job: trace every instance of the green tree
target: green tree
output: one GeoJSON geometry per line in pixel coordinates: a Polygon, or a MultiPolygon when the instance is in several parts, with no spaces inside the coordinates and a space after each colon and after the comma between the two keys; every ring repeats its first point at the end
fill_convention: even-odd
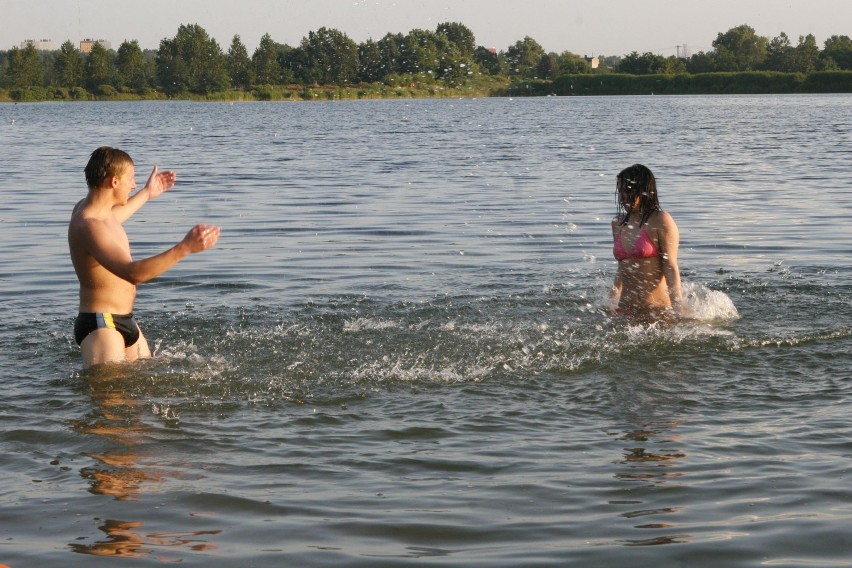
{"type": "Polygon", "coordinates": [[[248,55],[247,48],[242,42],[239,35],[234,35],[231,45],[226,56],[226,65],[231,84],[233,87],[245,89],[249,88],[252,83],[252,62],[248,55]]]}
{"type": "Polygon", "coordinates": [[[467,27],[460,23],[452,22],[447,22],[437,25],[436,33],[445,37],[457,48],[461,56],[468,59],[472,58],[477,46],[474,33],[467,27]]]}
{"type": "Polygon", "coordinates": [[[308,36],[302,40],[301,47],[305,54],[307,63],[305,79],[307,83],[330,84],[336,84],[340,85],[353,82],[359,73],[358,45],[342,32],[324,27],[314,32],[309,32],[308,36]]]}
{"type": "Polygon", "coordinates": [[[278,50],[277,46],[268,33],[262,37],[258,46],[252,56],[252,66],[254,75],[254,79],[257,84],[269,85],[280,84],[282,71],[278,56],[278,50]]]}
{"type": "Polygon", "coordinates": [[[360,67],[358,77],[358,81],[371,83],[381,81],[387,73],[384,63],[380,46],[372,40],[368,40],[358,45],[360,67]]]}
{"type": "Polygon", "coordinates": [[[304,65],[304,55],[301,49],[295,46],[295,48],[285,44],[277,44],[277,57],[280,70],[280,82],[283,84],[289,84],[296,83],[296,69],[301,69],[304,65]]]}
{"type": "Polygon", "coordinates": [[[152,88],[159,85],[157,69],[157,64],[158,50],[152,49],[143,49],[143,54],[145,74],[149,87],[152,88]]]}
{"type": "Polygon", "coordinates": [[[479,45],[474,52],[474,60],[480,69],[491,75],[497,75],[503,72],[503,66],[501,60],[501,56],[496,49],[489,49],[479,45]]]}
{"type": "Polygon", "coordinates": [[[25,48],[21,49],[16,47],[10,51],[8,59],[7,82],[12,88],[39,87],[43,86],[44,77],[45,71],[44,66],[38,52],[32,44],[28,44],[25,48]]]}
{"type": "Polygon", "coordinates": [[[118,76],[118,83],[140,93],[149,87],[149,78],[144,54],[139,45],[137,40],[125,41],[120,45],[116,55],[116,62],[115,64],[118,76]]]}
{"type": "Polygon", "coordinates": [[[414,29],[407,34],[399,47],[400,59],[399,71],[404,73],[436,75],[440,67],[440,53],[438,43],[448,46],[449,42],[446,38],[428,30],[414,29]]]}
{"type": "Polygon", "coordinates": [[[770,41],[767,48],[767,54],[764,63],[764,68],[771,71],[784,72],[790,72],[792,68],[793,50],[794,49],[791,45],[790,40],[786,33],[782,32],[770,41]]]}
{"type": "Polygon", "coordinates": [[[509,47],[506,53],[506,58],[510,75],[526,77],[533,77],[538,70],[538,66],[542,58],[545,54],[545,50],[537,41],[527,35],[523,40],[519,40],[513,45],[509,47]]]}
{"type": "Polygon", "coordinates": [[[377,44],[381,55],[382,65],[385,71],[385,76],[401,72],[402,60],[402,54],[405,38],[402,34],[392,34],[388,33],[377,44]]]}
{"type": "Polygon", "coordinates": [[[641,55],[635,51],[622,58],[618,68],[618,72],[637,75],[660,74],[672,73],[677,72],[677,63],[669,61],[666,57],[648,52],[641,55]]]}
{"type": "Polygon", "coordinates": [[[837,71],[841,70],[835,60],[830,57],[825,57],[821,52],[820,63],[819,67],[821,71],[837,71]]]}
{"type": "Polygon", "coordinates": [[[755,70],[760,68],[766,56],[769,42],[767,38],[757,35],[754,29],[747,25],[741,25],[719,34],[712,44],[716,52],[716,63],[719,71],[748,71],[755,70]]]}
{"type": "Polygon", "coordinates": [[[79,51],[69,39],[63,43],[58,51],[54,60],[54,72],[57,85],[63,87],[70,89],[83,86],[85,69],[83,59],[79,51]]]}
{"type": "Polygon", "coordinates": [[[456,84],[465,82],[468,76],[472,74],[474,70],[474,59],[461,53],[456,45],[448,40],[445,36],[438,34],[436,38],[436,48],[438,56],[437,76],[446,82],[452,84],[456,84]]]}
{"type": "Polygon", "coordinates": [[[665,59],[664,66],[662,70],[662,73],[669,75],[679,74],[687,72],[685,62],[681,58],[674,56],[670,56],[665,59]]]}
{"type": "Polygon", "coordinates": [[[843,35],[834,35],[825,41],[824,45],[824,49],[821,54],[824,59],[829,59],[833,60],[838,68],[844,70],[852,70],[852,40],[849,36],[843,35]]]}
{"type": "Polygon", "coordinates": [[[399,72],[439,79],[452,83],[464,80],[473,67],[473,59],[463,56],[459,49],[445,34],[419,29],[410,31],[404,38],[399,48],[399,72]]]}
{"type": "Polygon", "coordinates": [[[559,56],[554,52],[543,54],[537,67],[536,76],[543,79],[553,79],[559,75],[559,56]]]}
{"type": "Polygon", "coordinates": [[[705,52],[701,51],[691,56],[685,63],[687,72],[694,74],[709,73],[717,71],[715,53],[713,52],[705,52]]]}
{"type": "Polygon", "coordinates": [[[57,85],[55,69],[54,70],[57,51],[53,50],[49,51],[41,50],[37,50],[41,61],[44,72],[42,83],[44,86],[57,85]]]}
{"type": "Polygon", "coordinates": [[[218,43],[198,24],[180,26],[175,37],[171,39],[162,39],[157,58],[157,71],[165,91],[170,94],[186,93],[207,94],[226,89],[230,82],[226,68],[224,55],[218,43]]]}
{"type": "Polygon", "coordinates": [[[87,89],[96,90],[103,86],[114,86],[116,78],[116,73],[110,52],[102,45],[97,42],[93,44],[91,51],[86,59],[85,69],[87,89]]]}
{"type": "Polygon", "coordinates": [[[586,74],[592,71],[590,63],[583,57],[565,50],[563,53],[558,56],[558,75],[569,74],[586,74]]]}
{"type": "Polygon", "coordinates": [[[816,43],[815,37],[810,33],[806,36],[800,36],[798,44],[794,49],[794,54],[793,59],[794,63],[792,71],[802,73],[810,73],[816,71],[820,63],[820,51],[816,43]]]}

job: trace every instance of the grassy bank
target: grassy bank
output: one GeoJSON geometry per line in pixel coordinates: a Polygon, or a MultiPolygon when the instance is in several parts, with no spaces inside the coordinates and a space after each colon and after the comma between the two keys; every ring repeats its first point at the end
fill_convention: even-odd
{"type": "Polygon", "coordinates": [[[592,75],[564,75],[553,81],[533,81],[509,86],[502,94],[514,96],[543,96],[547,95],[570,96],[637,95],[691,95],[824,93],[852,93],[852,71],[832,71],[807,74],[764,72],[651,75],[608,74],[592,75]]]}
{"type": "Polygon", "coordinates": [[[87,101],[165,100],[174,99],[204,101],[287,101],[436,98],[471,98],[492,96],[496,92],[508,88],[509,80],[503,77],[484,77],[467,81],[463,84],[453,85],[419,82],[414,80],[395,84],[375,83],[338,86],[334,85],[259,85],[247,90],[233,90],[204,94],[183,93],[170,95],[151,89],[144,92],[120,91],[107,86],[90,91],[82,88],[69,89],[58,87],[32,87],[16,89],[0,89],[0,102],[87,101]]]}
{"type": "Polygon", "coordinates": [[[184,93],[171,95],[151,89],[141,93],[116,90],[108,85],[91,91],[82,88],[34,87],[15,89],[0,89],[0,102],[82,101],[159,100],[176,99],[202,101],[285,101],[444,98],[481,98],[495,96],[567,96],[745,94],[852,93],[852,71],[832,71],[806,74],[763,72],[660,75],[594,74],[561,76],[554,80],[513,80],[500,76],[484,76],[471,79],[462,84],[421,83],[414,78],[392,84],[378,83],[347,85],[259,85],[247,90],[232,90],[207,94],[184,93]]]}

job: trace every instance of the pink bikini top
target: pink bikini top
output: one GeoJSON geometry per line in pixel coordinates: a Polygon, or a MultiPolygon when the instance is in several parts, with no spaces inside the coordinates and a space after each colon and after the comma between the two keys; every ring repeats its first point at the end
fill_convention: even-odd
{"type": "Polygon", "coordinates": [[[639,235],[635,240],[630,254],[627,253],[622,242],[621,235],[623,229],[623,225],[619,230],[614,240],[613,253],[616,260],[620,261],[626,259],[639,259],[652,258],[658,256],[659,252],[656,246],[647,233],[644,225],[641,229],[639,235]]]}

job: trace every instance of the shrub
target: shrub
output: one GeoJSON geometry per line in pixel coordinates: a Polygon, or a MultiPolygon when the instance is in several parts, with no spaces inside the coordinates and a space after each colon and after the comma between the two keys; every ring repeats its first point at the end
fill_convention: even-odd
{"type": "Polygon", "coordinates": [[[97,87],[97,93],[102,96],[107,97],[115,97],[118,95],[118,91],[111,85],[107,84],[102,84],[97,87]]]}
{"type": "Polygon", "coordinates": [[[17,102],[29,102],[42,101],[47,99],[47,93],[45,89],[41,87],[24,87],[10,90],[10,97],[17,102]]]}

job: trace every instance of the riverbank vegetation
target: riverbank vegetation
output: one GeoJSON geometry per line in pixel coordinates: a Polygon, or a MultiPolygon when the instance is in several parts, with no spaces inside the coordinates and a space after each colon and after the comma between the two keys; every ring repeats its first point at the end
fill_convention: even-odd
{"type": "Polygon", "coordinates": [[[529,36],[502,50],[477,45],[473,32],[463,24],[449,22],[438,25],[434,31],[415,29],[406,34],[393,34],[358,44],[339,30],[324,28],[309,33],[297,47],[277,43],[266,33],[251,56],[239,36],[235,35],[226,51],[199,25],[181,25],[173,38],[162,39],[158,50],[142,50],[136,40],[123,42],[116,51],[96,42],[89,53],[82,53],[68,40],[57,51],[39,51],[31,44],[0,52],[0,101],[184,99],[265,101],[391,98],[575,95],[789,93],[852,92],[852,38],[835,35],[826,40],[821,50],[812,35],[800,36],[795,46],[785,32],[772,39],[759,36],[745,24],[718,34],[711,51],[667,57],[652,53],[589,57],[568,52],[550,53],[529,36]]]}

